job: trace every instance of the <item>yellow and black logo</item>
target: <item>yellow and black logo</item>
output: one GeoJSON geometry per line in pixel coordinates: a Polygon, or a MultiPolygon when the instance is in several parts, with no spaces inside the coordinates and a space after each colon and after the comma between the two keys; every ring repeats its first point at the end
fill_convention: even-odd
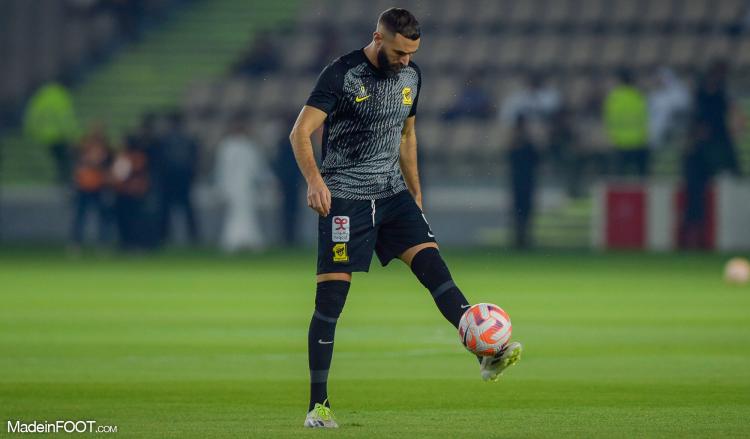
{"type": "Polygon", "coordinates": [[[402,103],[405,105],[412,105],[413,103],[412,96],[411,94],[412,90],[410,87],[406,87],[402,89],[402,94],[403,98],[402,103]]]}
{"type": "Polygon", "coordinates": [[[363,84],[361,86],[359,95],[355,97],[355,102],[358,103],[362,102],[370,98],[370,94],[366,94],[366,90],[363,84]]]}
{"type": "Polygon", "coordinates": [[[333,246],[333,262],[349,262],[349,258],[348,256],[346,243],[338,243],[333,246]]]}

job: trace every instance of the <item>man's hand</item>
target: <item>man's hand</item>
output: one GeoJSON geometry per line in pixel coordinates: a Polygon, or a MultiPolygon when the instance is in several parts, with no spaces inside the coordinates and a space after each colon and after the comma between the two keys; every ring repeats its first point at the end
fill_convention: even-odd
{"type": "Polygon", "coordinates": [[[308,184],[307,199],[308,206],[317,212],[321,216],[325,217],[329,215],[331,204],[331,195],[329,190],[322,178],[318,178],[308,184]]]}

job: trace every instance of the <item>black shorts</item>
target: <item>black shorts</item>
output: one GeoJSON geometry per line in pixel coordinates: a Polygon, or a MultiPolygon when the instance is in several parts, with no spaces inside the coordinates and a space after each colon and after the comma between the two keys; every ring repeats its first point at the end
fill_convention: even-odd
{"type": "Polygon", "coordinates": [[[318,233],[318,251],[317,274],[344,272],[368,272],[374,249],[383,267],[410,247],[424,243],[436,241],[424,215],[408,191],[403,191],[395,195],[377,200],[352,200],[333,198],[329,216],[319,218],[318,233]]]}

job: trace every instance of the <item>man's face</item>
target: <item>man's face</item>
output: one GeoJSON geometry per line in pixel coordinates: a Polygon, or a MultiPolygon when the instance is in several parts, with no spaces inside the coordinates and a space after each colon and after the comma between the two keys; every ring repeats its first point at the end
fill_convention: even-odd
{"type": "Polygon", "coordinates": [[[391,34],[388,32],[381,33],[379,31],[376,35],[376,40],[379,40],[379,47],[377,53],[379,69],[389,76],[394,76],[398,74],[402,68],[408,65],[412,57],[419,47],[420,40],[411,40],[398,33],[391,34]]]}

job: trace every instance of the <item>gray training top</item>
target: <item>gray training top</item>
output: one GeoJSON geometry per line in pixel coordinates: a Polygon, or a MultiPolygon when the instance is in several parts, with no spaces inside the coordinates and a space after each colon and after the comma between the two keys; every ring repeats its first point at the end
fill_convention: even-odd
{"type": "Polygon", "coordinates": [[[326,112],[327,116],[324,127],[321,174],[333,197],[356,200],[370,200],[384,198],[398,193],[406,189],[399,162],[401,134],[406,118],[416,114],[418,97],[421,86],[421,73],[417,65],[411,62],[396,75],[391,77],[387,76],[374,66],[360,49],[338,58],[323,70],[306,104],[326,112]]]}

